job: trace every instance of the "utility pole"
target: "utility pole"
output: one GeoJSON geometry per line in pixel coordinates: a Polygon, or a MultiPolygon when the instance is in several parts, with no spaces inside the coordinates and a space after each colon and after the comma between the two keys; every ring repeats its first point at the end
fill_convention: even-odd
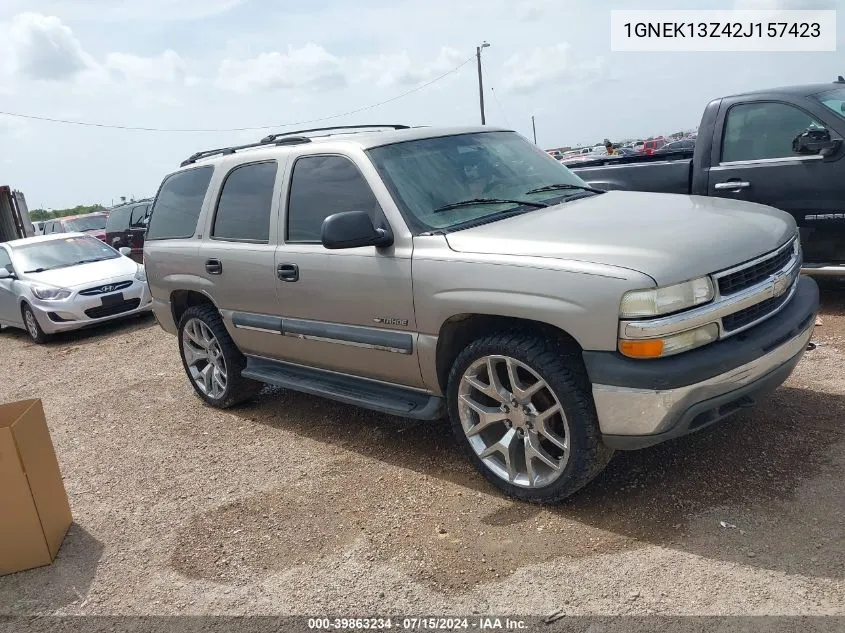
{"type": "Polygon", "coordinates": [[[485,41],[479,46],[477,46],[477,68],[478,76],[479,96],[481,120],[481,125],[486,125],[483,85],[481,59],[481,53],[482,49],[490,46],[490,44],[485,41]]]}
{"type": "Polygon", "coordinates": [[[532,125],[533,135],[535,146],[537,143],[536,128],[534,115],[532,115],[531,119],[532,121],[532,125]]]}

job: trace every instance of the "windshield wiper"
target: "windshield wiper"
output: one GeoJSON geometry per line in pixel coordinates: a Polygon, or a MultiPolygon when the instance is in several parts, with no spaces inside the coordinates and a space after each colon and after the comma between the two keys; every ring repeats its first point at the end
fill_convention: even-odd
{"type": "Polygon", "coordinates": [[[526,194],[529,194],[562,190],[577,190],[586,191],[599,194],[605,193],[605,191],[591,187],[573,184],[552,184],[527,191],[526,194]]]}
{"type": "Polygon", "coordinates": [[[47,271],[52,269],[52,267],[40,267],[38,268],[24,271],[24,274],[39,273],[47,271]]]}
{"type": "Polygon", "coordinates": [[[112,258],[113,257],[106,257],[102,258],[94,258],[76,261],[73,265],[77,265],[97,262],[101,261],[105,261],[112,258]]]}
{"type": "Polygon", "coordinates": [[[433,210],[433,214],[462,207],[479,205],[508,203],[537,208],[544,208],[550,206],[544,203],[532,201],[510,199],[488,198],[475,198],[445,205],[433,210]]]}

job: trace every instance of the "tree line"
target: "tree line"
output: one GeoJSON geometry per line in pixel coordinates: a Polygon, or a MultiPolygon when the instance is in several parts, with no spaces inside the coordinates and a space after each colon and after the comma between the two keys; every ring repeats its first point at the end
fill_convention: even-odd
{"type": "Polygon", "coordinates": [[[32,221],[41,221],[53,219],[61,217],[79,215],[97,212],[101,212],[107,209],[100,204],[94,204],[92,205],[78,205],[72,208],[64,209],[58,209],[50,211],[42,209],[35,209],[30,211],[30,217],[32,221]]]}

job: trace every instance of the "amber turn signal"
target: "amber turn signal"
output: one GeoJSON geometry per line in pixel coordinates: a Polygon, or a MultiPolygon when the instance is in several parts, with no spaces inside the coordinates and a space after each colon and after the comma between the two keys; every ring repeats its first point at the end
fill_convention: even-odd
{"type": "Polygon", "coordinates": [[[663,354],[664,344],[663,340],[659,339],[653,339],[649,340],[619,340],[619,351],[624,355],[633,358],[658,358],[663,354]]]}

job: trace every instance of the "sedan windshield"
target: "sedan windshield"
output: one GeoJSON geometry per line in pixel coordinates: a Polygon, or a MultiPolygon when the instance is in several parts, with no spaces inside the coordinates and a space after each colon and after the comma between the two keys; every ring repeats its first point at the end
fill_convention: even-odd
{"type": "Polygon", "coordinates": [[[37,242],[13,247],[13,257],[16,267],[25,273],[43,272],[48,270],[121,257],[120,254],[100,240],[86,236],[78,236],[37,242]]]}
{"type": "Polygon", "coordinates": [[[104,230],[106,226],[106,215],[98,215],[94,216],[87,216],[64,221],[65,226],[69,232],[81,232],[97,230],[104,230]]]}
{"type": "Polygon", "coordinates": [[[514,132],[482,132],[408,141],[369,149],[368,154],[415,232],[456,228],[532,210],[568,198],[596,194],[584,182],[547,153],[514,132]]]}

